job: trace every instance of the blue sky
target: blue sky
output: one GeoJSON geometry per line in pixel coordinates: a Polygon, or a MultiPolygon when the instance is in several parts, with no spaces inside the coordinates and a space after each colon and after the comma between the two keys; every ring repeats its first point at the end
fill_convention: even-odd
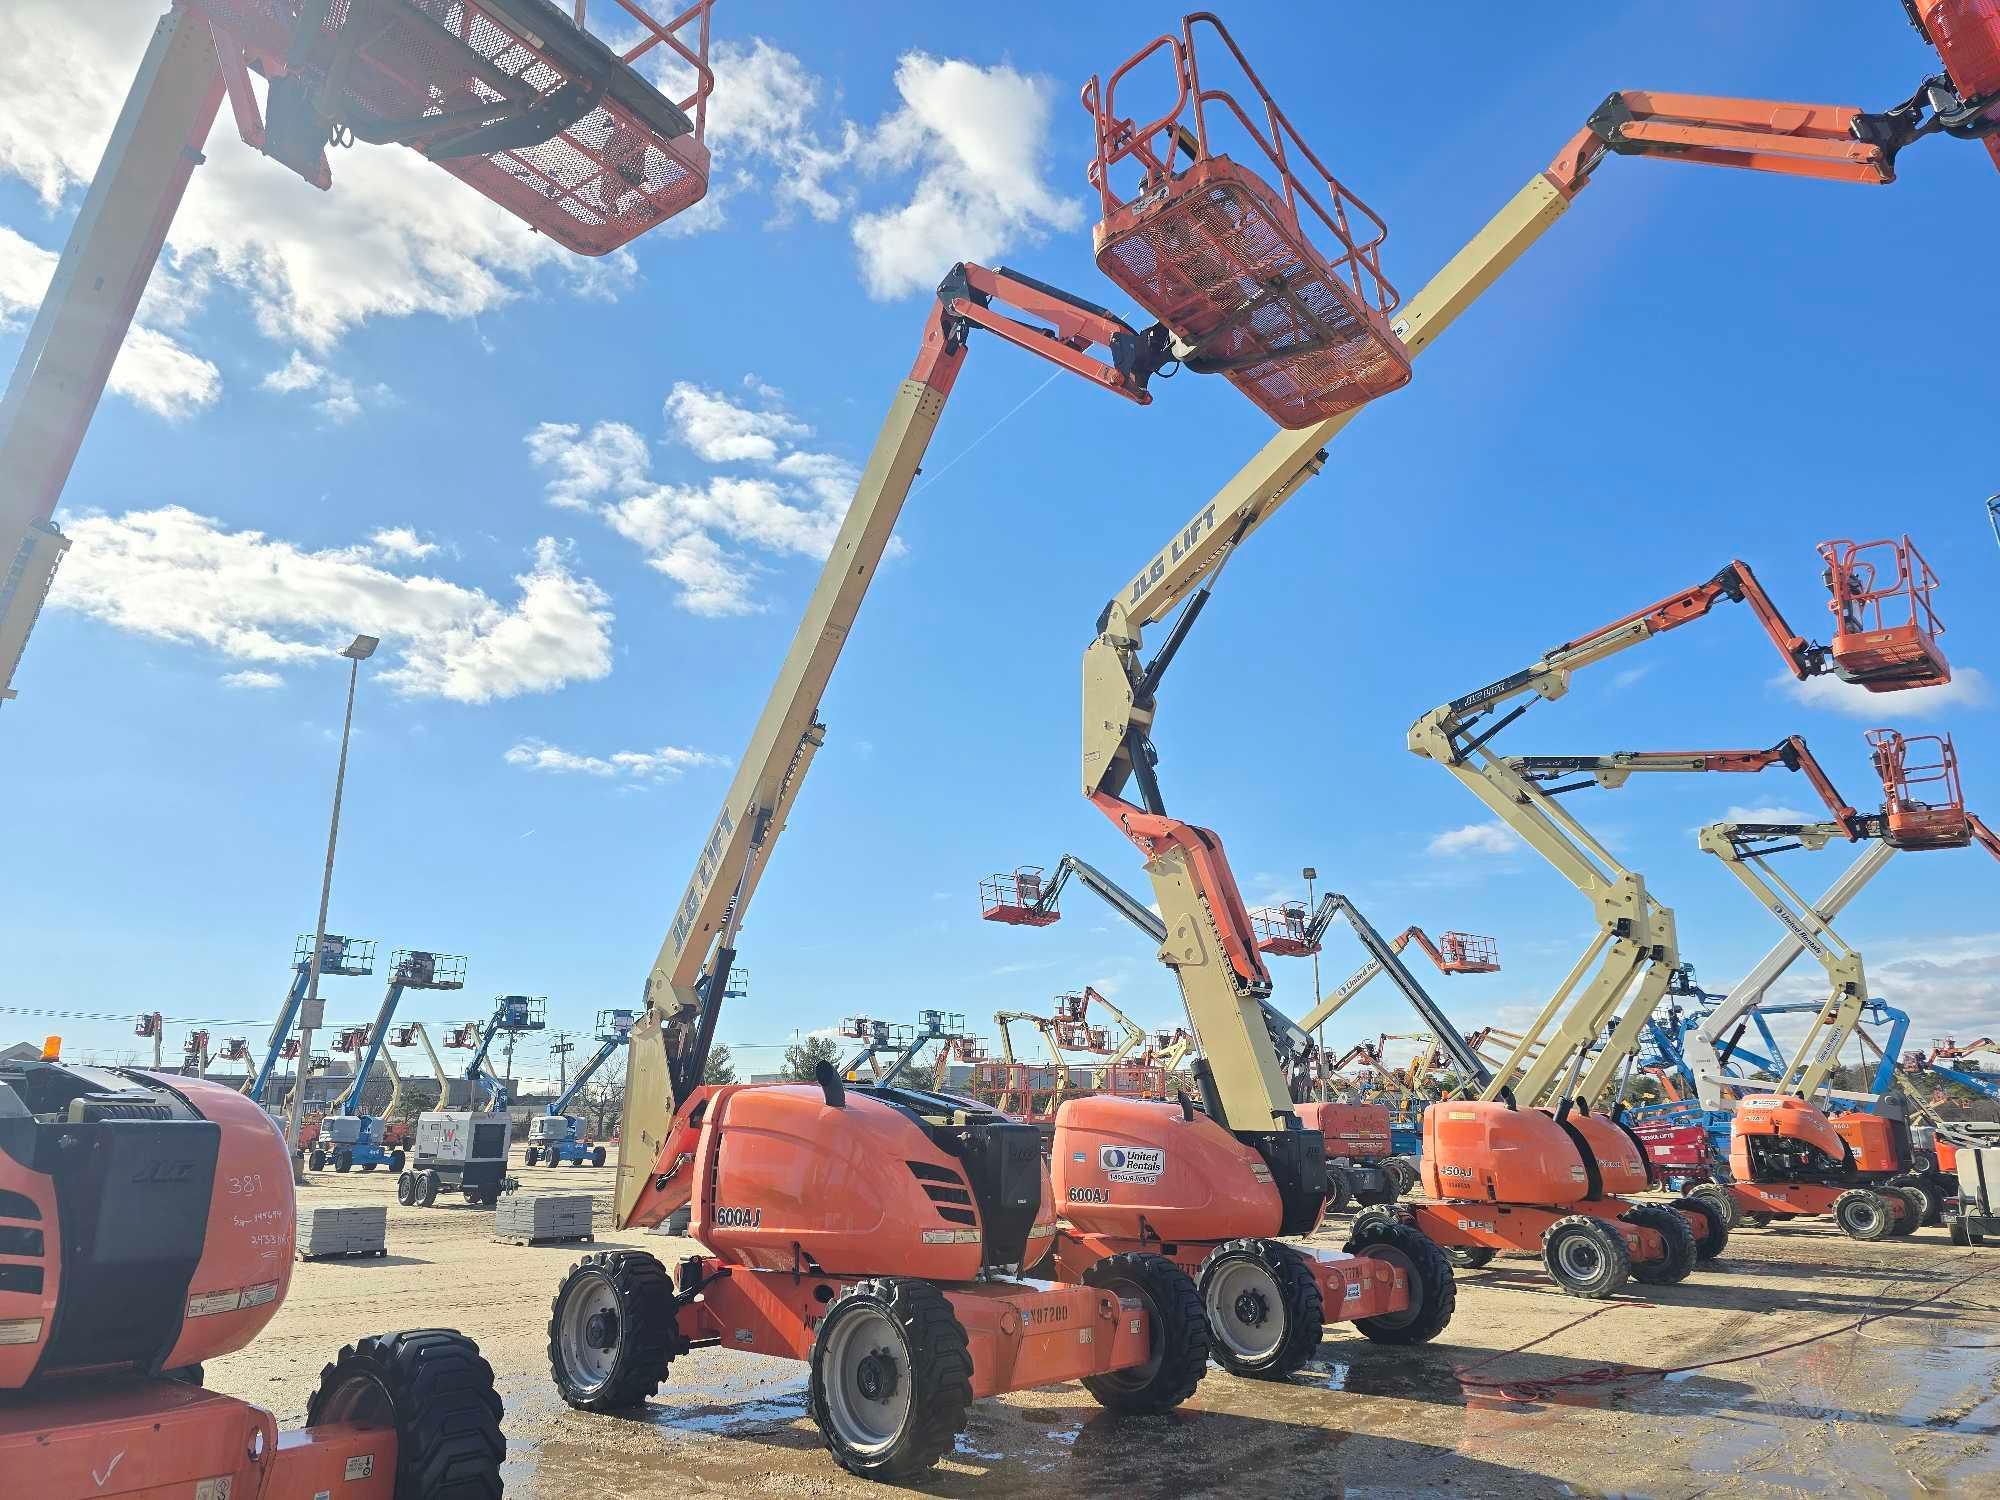
{"type": "MultiPolygon", "coordinates": [[[[1091,264],[1081,84],[1172,22],[1171,9],[1032,7],[979,29],[934,6],[878,5],[860,28],[839,8],[726,1],[718,9],[717,194],[687,222],[587,266],[511,229],[462,186],[410,159],[340,152],[325,200],[216,128],[116,393],[99,410],[63,503],[75,548],[1,720],[3,1005],[251,1021],[275,1010],[295,934],[312,926],[345,667],[326,651],[362,629],[386,640],[364,672],[331,921],[336,930],[470,955],[467,998],[408,1013],[457,1020],[503,989],[547,994],[559,1026],[634,1001],[808,590],[844,490],[916,350],[932,280],[959,255],[1007,263],[1130,312],[1091,264]]],[[[1308,862],[1393,932],[1411,921],[1496,935],[1505,971],[1440,988],[1467,1028],[1532,1013],[1588,937],[1586,905],[1536,856],[1473,833],[1485,809],[1402,743],[1419,712],[1743,557],[1804,632],[1823,635],[1816,541],[1911,530],[1937,568],[1958,686],[1926,702],[1801,699],[1744,609],[1730,609],[1591,672],[1507,737],[1516,752],[1756,746],[1803,732],[1857,805],[1871,801],[1861,731],[1877,721],[1956,735],[1972,805],[2000,809],[2000,744],[1989,677],[1999,559],[1980,501],[1995,486],[1981,359],[2000,326],[1965,248],[1995,239],[2000,183],[1979,149],[1935,140],[1910,150],[1894,187],[1864,188],[1614,159],[1561,222],[1335,447],[1331,464],[1238,558],[1167,684],[1157,734],[1169,807],[1222,833],[1252,901],[1294,894],[1308,862]]],[[[1101,604],[1267,437],[1268,422],[1221,381],[1176,380],[1140,411],[985,340],[975,350],[823,710],[831,731],[742,939],[752,993],[722,1020],[723,1040],[755,1047],[862,1012],[894,1020],[931,1005],[985,1019],[1094,982],[1146,1025],[1172,1025],[1178,1000],[1145,942],[1076,894],[1058,927],[1027,934],[977,920],[979,876],[1074,849],[1139,888],[1138,860],[1076,793],[1077,661],[1101,604]]],[[[1934,66],[1897,6],[1601,7],[1525,33],[1503,8],[1349,9],[1305,47],[1295,6],[1236,4],[1226,17],[1307,139],[1391,225],[1384,268],[1411,292],[1555,152],[1613,86],[1889,105],[1934,66]]],[[[10,363],[158,4],[31,1],[0,17],[0,350],[10,363]]],[[[1899,858],[1841,924],[1922,1037],[2000,1022],[1993,866],[1961,852],[1899,858]]],[[[1731,807],[1811,807],[1794,777],[1651,779],[1583,810],[1677,912],[1684,951],[1719,988],[1776,934],[1692,835],[1731,807]]],[[[1349,1009],[1355,1035],[1411,1028],[1384,993],[1349,1009]]],[[[73,1049],[130,1046],[128,1024],[68,1022],[73,1049]]],[[[336,1020],[373,1014],[372,980],[328,987],[336,1020]]],[[[1813,892],[1846,862],[1833,850],[1789,868],[1813,892]]],[[[1280,970],[1285,1008],[1310,1004],[1310,965],[1280,970]]],[[[0,1011],[0,1040],[42,1034],[40,1019],[0,1011]]],[[[1327,982],[1360,960],[1335,940],[1327,982]]]]}

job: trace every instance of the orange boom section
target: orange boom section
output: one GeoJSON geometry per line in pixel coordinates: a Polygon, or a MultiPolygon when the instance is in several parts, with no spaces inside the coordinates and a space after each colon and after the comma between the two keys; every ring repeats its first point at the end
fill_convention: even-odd
{"type": "Polygon", "coordinates": [[[1180,35],[1161,35],[1101,80],[1093,76],[1081,96],[1094,125],[1095,155],[1086,175],[1101,195],[1103,217],[1094,234],[1098,267],[1177,336],[1176,352],[1191,370],[1222,373],[1281,427],[1306,428],[1407,385],[1411,358],[1387,323],[1399,296],[1379,269],[1386,224],[1332,175],[1285,117],[1218,18],[1202,11],[1184,18],[1180,35]],[[1175,96],[1167,112],[1144,124],[1119,114],[1118,91],[1136,68],[1164,50],[1175,96]],[[1196,52],[1197,30],[1211,34],[1248,84],[1250,109],[1224,89],[1203,84],[1196,52]],[[1256,171],[1219,150],[1222,135],[1238,136],[1261,161],[1256,171]],[[1176,153],[1187,155],[1190,164],[1176,172],[1176,153]]]}

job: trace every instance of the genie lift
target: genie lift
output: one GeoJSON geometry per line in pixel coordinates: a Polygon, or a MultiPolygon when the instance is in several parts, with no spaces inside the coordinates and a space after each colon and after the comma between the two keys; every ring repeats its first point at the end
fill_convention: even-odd
{"type": "Polygon", "coordinates": [[[512,1126],[506,1080],[489,1074],[485,1066],[495,1036],[546,1030],[546,997],[499,995],[489,1020],[457,1027],[446,1037],[446,1047],[472,1048],[474,1053],[463,1074],[473,1085],[474,1100],[483,1088],[487,1097],[485,1110],[435,1110],[418,1115],[413,1158],[398,1180],[398,1202],[433,1207],[441,1190],[460,1192],[473,1207],[490,1207],[514,1182],[506,1175],[512,1126]]]}
{"type": "Polygon", "coordinates": [[[338,1173],[358,1166],[365,1172],[385,1165],[391,1172],[401,1172],[405,1159],[404,1150],[388,1148],[385,1137],[386,1120],[362,1112],[361,1105],[366,1083],[389,1036],[390,1024],[406,989],[456,990],[463,989],[466,958],[420,950],[396,950],[392,955],[391,975],[375,1022],[366,1030],[365,1047],[349,1087],[321,1121],[317,1156],[323,1154],[338,1173]]]}
{"type": "Polygon", "coordinates": [[[595,1028],[598,1048],[564,1092],[548,1105],[545,1113],[531,1120],[525,1158],[526,1165],[603,1167],[606,1160],[605,1147],[585,1140],[583,1118],[565,1113],[569,1103],[579,1094],[597,1071],[616,1053],[625,1047],[637,1013],[628,1009],[598,1011],[595,1028]]]}
{"type": "MultiPolygon", "coordinates": [[[[251,1100],[263,1106],[271,1072],[282,1056],[296,1056],[296,1042],[290,1037],[310,982],[313,934],[301,934],[296,944],[293,963],[294,979],[286,994],[262,1060],[245,1092],[251,1100]],[[293,1051],[286,1052],[287,1041],[293,1041],[293,1051]]],[[[366,976],[373,972],[375,940],[352,939],[327,933],[320,957],[320,976],[366,976]]],[[[303,1064],[299,1071],[301,1079],[305,1071],[303,1064]]]]}

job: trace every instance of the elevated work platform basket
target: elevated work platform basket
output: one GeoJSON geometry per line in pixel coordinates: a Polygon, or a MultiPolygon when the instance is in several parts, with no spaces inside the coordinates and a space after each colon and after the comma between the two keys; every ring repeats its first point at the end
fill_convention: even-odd
{"type": "MultiPolygon", "coordinates": [[[[320,975],[325,976],[365,976],[373,973],[376,940],[353,939],[328,932],[320,956],[320,975]]],[[[299,934],[294,951],[294,968],[303,971],[310,966],[313,951],[314,933],[299,934]]]]}
{"type": "Polygon", "coordinates": [[[1054,924],[1060,917],[1057,901],[1048,891],[1044,868],[1039,866],[1022,866],[1009,873],[998,873],[982,880],[980,886],[982,919],[1012,925],[1039,927],[1054,924]]]}
{"type": "Polygon", "coordinates": [[[546,1029],[546,997],[519,995],[496,996],[496,1008],[502,1011],[495,1028],[500,1032],[513,1033],[546,1029]]]}
{"type": "Polygon", "coordinates": [[[1448,974],[1496,973],[1500,968],[1496,942],[1493,937],[1446,930],[1438,936],[1437,947],[1439,969],[1448,974]]]}
{"type": "Polygon", "coordinates": [[[1097,265],[1174,334],[1187,368],[1224,374],[1271,418],[1285,428],[1304,428],[1354,409],[1409,382],[1410,357],[1387,323],[1399,297],[1378,263],[1387,225],[1332,175],[1285,117],[1221,22],[1206,12],[1184,17],[1180,35],[1161,35],[1101,80],[1093,75],[1081,97],[1094,126],[1095,155],[1086,175],[1101,196],[1103,217],[1095,233],[1097,265]],[[1164,52],[1174,99],[1165,113],[1143,124],[1119,113],[1118,90],[1141,64],[1164,52]],[[1210,62],[1233,60],[1248,91],[1250,110],[1224,89],[1203,86],[1195,48],[1198,33],[1214,39],[1210,62]],[[1221,152],[1223,136],[1243,137],[1248,166],[1221,152]],[[1175,171],[1177,152],[1190,163],[1175,171]]]}
{"type": "Polygon", "coordinates": [[[1971,842],[1972,832],[1963,801],[1955,748],[1949,736],[1931,735],[1906,737],[1892,729],[1871,729],[1866,734],[1883,787],[1887,842],[1899,849],[1963,848],[1971,842]]]}
{"type": "Polygon", "coordinates": [[[705,143],[705,103],[714,83],[707,62],[711,0],[698,0],[672,20],[658,20],[640,0],[607,0],[598,7],[639,38],[621,54],[586,28],[586,0],[325,0],[181,0],[214,29],[240,125],[266,153],[310,177],[325,171],[319,150],[331,143],[406,144],[564,247],[584,255],[603,255],[699,201],[706,192],[711,163],[705,143]],[[255,122],[255,101],[237,95],[244,62],[270,79],[266,122],[255,122]],[[690,82],[679,101],[667,97],[634,66],[643,59],[690,82]]]}
{"type": "Polygon", "coordinates": [[[1941,685],[1950,682],[1950,667],[1936,639],[1944,630],[1931,605],[1931,594],[1940,581],[1906,534],[1901,539],[1860,542],[1845,540],[1823,542],[1818,549],[1825,564],[1825,580],[1832,596],[1828,606],[1838,623],[1830,651],[1836,676],[1878,693],[1941,685]]]}
{"type": "Polygon", "coordinates": [[[637,1019],[637,1012],[627,1009],[612,1009],[596,1012],[594,1032],[600,1042],[627,1039],[637,1019]]]}
{"type": "Polygon", "coordinates": [[[464,988],[466,959],[463,955],[450,955],[421,950],[395,950],[391,957],[392,969],[396,982],[406,988],[452,990],[464,988]]]}
{"type": "Polygon", "coordinates": [[[1303,903],[1290,902],[1277,905],[1253,909],[1250,914],[1257,950],[1267,954],[1292,957],[1308,956],[1317,951],[1319,945],[1310,938],[1307,909],[1303,903]]]}
{"type": "Polygon", "coordinates": [[[225,1039],[216,1055],[219,1061],[249,1061],[250,1055],[247,1037],[232,1037],[225,1039]]]}

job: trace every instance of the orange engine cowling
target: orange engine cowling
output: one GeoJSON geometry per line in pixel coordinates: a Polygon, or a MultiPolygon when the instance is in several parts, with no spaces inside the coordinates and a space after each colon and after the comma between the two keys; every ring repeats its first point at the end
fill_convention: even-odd
{"type": "Polygon", "coordinates": [[[1052,1151],[1054,1192],[1063,1217],[1081,1232],[1135,1239],[1142,1237],[1140,1219],[1158,1236],[1170,1242],[1272,1237],[1280,1232],[1284,1209],[1270,1169],[1259,1153],[1204,1113],[1170,1103],[1097,1095],[1065,1102],[1057,1112],[1052,1151]]]}
{"type": "MultiPolygon", "coordinates": [[[[2000,0],[1917,0],[1916,6],[1925,34],[1939,53],[1948,74],[1961,95],[1968,101],[2000,92],[2000,0]]],[[[1996,165],[2000,167],[2000,134],[1988,134],[1984,142],[1996,165]]],[[[1984,119],[2000,118],[2000,99],[1982,113],[1984,119]]]]}
{"type": "Polygon", "coordinates": [[[30,1062],[0,1067],[0,1391],[81,1372],[132,1371],[149,1374],[196,1363],[242,1349],[269,1323],[287,1293],[293,1260],[295,1216],[292,1176],[283,1138],[259,1106],[226,1087],[175,1075],[30,1062]]]}
{"type": "Polygon", "coordinates": [[[1871,1113],[1849,1112],[1832,1118],[1831,1123],[1835,1133],[1852,1150],[1854,1170],[1864,1174],[1897,1174],[1910,1170],[1911,1162],[1907,1123],[1871,1113]]]}
{"type": "Polygon", "coordinates": [[[1305,1129],[1320,1131],[1324,1138],[1328,1158],[1377,1159],[1391,1155],[1391,1114],[1385,1105],[1329,1103],[1299,1103],[1293,1107],[1305,1129]]]}
{"type": "Polygon", "coordinates": [[[1559,1205],[1583,1201],[1590,1196],[1590,1174],[1571,1135],[1546,1112],[1536,1109],[1517,1109],[1495,1101],[1443,1101],[1424,1110],[1421,1173],[1425,1192],[1434,1198],[1559,1205]]]}
{"type": "Polygon", "coordinates": [[[760,1270],[818,1269],[832,1275],[886,1275],[966,1282],[995,1267],[1011,1272],[1042,1259],[1054,1227],[1038,1130],[958,1100],[905,1090],[782,1085],[721,1087],[709,1094],[695,1154],[691,1233],[722,1258],[760,1270]]]}
{"type": "Polygon", "coordinates": [[[1605,1116],[1571,1111],[1566,1122],[1585,1139],[1595,1159],[1600,1179],[1600,1194],[1609,1196],[1646,1191],[1651,1185],[1642,1146],[1626,1129],[1605,1116]]]}
{"type": "Polygon", "coordinates": [[[1843,1170],[1847,1155],[1843,1140],[1825,1114],[1804,1100],[1789,1096],[1748,1095],[1738,1101],[1732,1121],[1730,1159],[1732,1173],[1746,1181],[1768,1181],[1786,1177],[1818,1176],[1843,1170]]]}

